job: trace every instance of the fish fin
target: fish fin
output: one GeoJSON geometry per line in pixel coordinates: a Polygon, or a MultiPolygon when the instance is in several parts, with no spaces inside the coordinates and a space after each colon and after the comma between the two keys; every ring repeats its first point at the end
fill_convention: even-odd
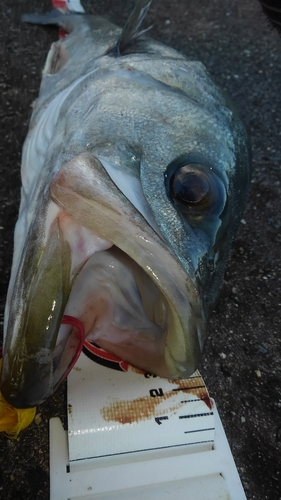
{"type": "Polygon", "coordinates": [[[127,48],[138,38],[152,27],[145,29],[140,29],[146,15],[150,7],[152,0],[137,0],[136,4],[125,25],[116,44],[108,53],[116,57],[122,56],[126,51],[127,48]]]}
{"type": "Polygon", "coordinates": [[[70,14],[68,12],[62,13],[57,9],[52,9],[51,11],[45,14],[25,14],[21,16],[21,20],[28,23],[32,24],[41,25],[56,25],[64,29],[68,33],[72,32],[77,24],[77,19],[82,19],[82,15],[80,13],[70,14]]]}

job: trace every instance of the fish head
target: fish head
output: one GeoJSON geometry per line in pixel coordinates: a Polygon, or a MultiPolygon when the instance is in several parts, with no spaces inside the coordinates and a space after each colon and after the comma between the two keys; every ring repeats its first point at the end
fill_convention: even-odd
{"type": "Polygon", "coordinates": [[[218,298],[231,244],[245,204],[249,182],[249,151],[247,134],[236,113],[212,82],[201,64],[178,59],[149,58],[143,62],[143,56],[139,54],[109,63],[110,55],[100,61],[98,71],[83,80],[69,95],[62,106],[44,165],[45,177],[29,216],[30,220],[10,287],[1,390],[8,401],[16,407],[27,407],[42,403],[58,386],[70,370],[85,338],[113,354],[146,371],[169,378],[186,378],[195,371],[199,363],[211,311],[218,298]],[[75,318],[76,323],[68,322],[64,318],[75,318]]]}

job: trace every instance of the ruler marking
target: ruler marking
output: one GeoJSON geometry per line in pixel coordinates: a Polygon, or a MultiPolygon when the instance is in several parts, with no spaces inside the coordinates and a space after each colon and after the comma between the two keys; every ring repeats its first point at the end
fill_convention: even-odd
{"type": "Polygon", "coordinates": [[[198,429],[190,431],[184,431],[184,433],[188,434],[192,433],[203,432],[210,431],[214,431],[215,429],[214,427],[212,428],[198,429]]]}
{"type": "Polygon", "coordinates": [[[202,413],[187,415],[183,415],[179,416],[179,419],[189,418],[193,418],[207,416],[212,416],[213,414],[213,412],[205,412],[207,413],[202,413]]]}
{"type": "Polygon", "coordinates": [[[185,387],[171,389],[175,392],[185,390],[193,391],[191,390],[205,388],[205,385],[197,385],[199,386],[185,387]]]}
{"type": "Polygon", "coordinates": [[[188,403],[195,402],[204,401],[205,399],[206,398],[202,399],[198,398],[197,399],[183,400],[182,399],[181,403],[188,403]]]}
{"type": "Polygon", "coordinates": [[[131,450],[123,452],[119,452],[115,453],[96,456],[92,456],[74,459],[75,460],[70,460],[70,464],[74,464],[74,463],[83,461],[84,460],[96,459],[121,455],[151,451],[162,449],[176,448],[186,446],[194,445],[199,444],[212,443],[215,441],[212,439],[210,440],[206,440],[189,443],[185,443],[173,445],[169,445],[161,447],[152,448],[148,448],[136,450],[131,450]]]}

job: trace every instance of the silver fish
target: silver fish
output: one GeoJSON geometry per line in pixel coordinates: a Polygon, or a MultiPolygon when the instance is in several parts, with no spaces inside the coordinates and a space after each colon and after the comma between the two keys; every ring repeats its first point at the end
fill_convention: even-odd
{"type": "Polygon", "coordinates": [[[57,387],[69,371],[81,341],[73,324],[65,324],[64,317],[76,318],[83,326],[86,338],[106,350],[140,368],[165,377],[181,378],[190,376],[198,366],[205,339],[208,319],[220,292],[230,247],[246,201],[250,175],[250,159],[247,134],[235,110],[212,81],[203,65],[147,37],[140,28],[151,1],[139,0],[123,30],[101,17],[84,15],[63,15],[55,11],[45,16],[25,16],[28,22],[59,25],[70,34],[52,45],[44,68],[39,97],[34,104],[29,131],[23,148],[21,205],[15,232],[14,256],[6,307],[4,355],[1,389],[6,399],[16,407],[28,407],[42,403],[57,387]]]}

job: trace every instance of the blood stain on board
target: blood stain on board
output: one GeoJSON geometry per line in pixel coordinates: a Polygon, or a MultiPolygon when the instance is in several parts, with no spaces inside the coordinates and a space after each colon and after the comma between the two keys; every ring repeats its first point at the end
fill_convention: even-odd
{"type": "Polygon", "coordinates": [[[123,424],[137,422],[157,417],[163,415],[163,413],[169,414],[174,413],[182,407],[187,404],[189,399],[193,400],[203,401],[211,411],[212,407],[212,402],[210,398],[205,385],[199,372],[189,379],[177,380],[169,380],[170,385],[169,390],[163,390],[161,395],[157,395],[157,390],[152,398],[152,394],[131,400],[117,400],[113,402],[101,409],[101,414],[106,421],[115,421],[123,424]],[[172,398],[170,405],[165,406],[163,405],[159,408],[160,404],[172,398]],[[181,394],[180,401],[176,395],[180,392],[181,394]],[[171,383],[174,387],[171,390],[171,383]],[[186,394],[186,398],[182,397],[186,394]]]}
{"type": "MultiPolygon", "coordinates": [[[[164,401],[174,396],[174,391],[168,391],[162,396],[154,396],[156,397],[146,396],[140,397],[133,400],[118,400],[101,409],[101,414],[106,421],[115,421],[123,424],[137,422],[159,416],[163,414],[163,409],[157,409],[157,406],[164,401]]],[[[183,406],[183,403],[179,402],[177,404],[166,409],[165,412],[171,413],[183,406]]]]}
{"type": "Polygon", "coordinates": [[[213,407],[213,403],[207,392],[208,391],[206,391],[199,394],[198,395],[199,399],[201,399],[207,406],[211,411],[213,407]]]}

